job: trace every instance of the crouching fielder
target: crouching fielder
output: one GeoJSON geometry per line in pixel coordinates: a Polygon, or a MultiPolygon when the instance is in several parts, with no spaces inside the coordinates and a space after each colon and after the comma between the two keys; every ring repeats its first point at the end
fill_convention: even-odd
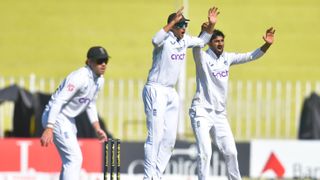
{"type": "Polygon", "coordinates": [[[41,138],[41,146],[47,146],[53,142],[56,146],[60,155],[63,164],[60,175],[60,180],[76,180],[80,179],[80,172],[82,164],[82,154],[77,139],[77,132],[75,120],[75,117],[84,111],[86,111],[98,138],[102,141],[108,140],[106,134],[100,127],[95,103],[98,91],[103,85],[104,80],[103,77],[109,57],[105,49],[99,46],[96,46],[89,49],[87,56],[86,66],[79,69],[69,74],[66,78],[60,85],[56,91],[52,96],[43,113],[42,118],[42,123],[45,130],[44,131],[41,138]]]}
{"type": "MultiPolygon", "coordinates": [[[[273,43],[275,30],[270,27],[263,38],[265,43],[259,48],[251,52],[245,53],[232,53],[224,52],[224,34],[218,30],[214,30],[213,34],[208,44],[209,48],[205,51],[201,51],[201,48],[197,47],[193,47],[193,55],[196,66],[196,81],[197,85],[196,92],[193,99],[189,113],[197,145],[198,153],[198,180],[205,180],[209,174],[210,161],[212,153],[211,138],[223,155],[227,166],[227,176],[229,180],[240,180],[241,178],[238,165],[237,152],[233,135],[227,119],[227,114],[226,107],[228,86],[229,68],[231,65],[243,63],[257,59],[263,55],[271,45],[273,43]]],[[[206,29],[206,24],[204,24],[202,29],[206,29]]]]}

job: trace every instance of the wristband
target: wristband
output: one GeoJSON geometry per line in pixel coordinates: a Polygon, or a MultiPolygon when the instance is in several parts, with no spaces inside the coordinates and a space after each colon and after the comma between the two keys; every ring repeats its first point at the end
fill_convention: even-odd
{"type": "Polygon", "coordinates": [[[46,127],[47,128],[49,128],[54,129],[54,125],[50,123],[48,123],[46,127]]]}

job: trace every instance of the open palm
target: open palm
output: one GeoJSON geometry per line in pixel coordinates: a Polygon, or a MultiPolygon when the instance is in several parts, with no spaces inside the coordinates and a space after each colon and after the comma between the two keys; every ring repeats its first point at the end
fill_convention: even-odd
{"type": "Polygon", "coordinates": [[[219,14],[218,9],[217,7],[213,7],[209,9],[208,14],[208,20],[210,24],[215,24],[217,21],[217,17],[219,14]]]}
{"type": "Polygon", "coordinates": [[[263,37],[264,41],[269,44],[272,44],[274,42],[274,38],[275,28],[274,30],[272,26],[271,28],[267,29],[266,33],[263,37]]]}

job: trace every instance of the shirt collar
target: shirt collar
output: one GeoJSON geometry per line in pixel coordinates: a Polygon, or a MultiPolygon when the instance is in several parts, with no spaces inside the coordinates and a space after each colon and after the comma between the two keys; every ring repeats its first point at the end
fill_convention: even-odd
{"type": "Polygon", "coordinates": [[[87,65],[84,67],[88,70],[88,74],[91,79],[96,80],[98,77],[93,71],[90,67],[91,66],[87,65]]]}
{"type": "Polygon", "coordinates": [[[167,32],[169,33],[169,37],[170,36],[178,42],[179,42],[183,39],[184,39],[185,35],[184,36],[182,39],[178,39],[174,34],[172,31],[167,32]]]}
{"type": "MultiPolygon", "coordinates": [[[[214,51],[209,48],[208,47],[207,52],[208,54],[215,59],[219,59],[215,53],[214,52],[214,51]]],[[[224,51],[220,56],[220,57],[224,57],[224,51]]]]}
{"type": "Polygon", "coordinates": [[[168,35],[174,38],[176,38],[173,32],[171,31],[167,32],[170,34],[168,35]]]}

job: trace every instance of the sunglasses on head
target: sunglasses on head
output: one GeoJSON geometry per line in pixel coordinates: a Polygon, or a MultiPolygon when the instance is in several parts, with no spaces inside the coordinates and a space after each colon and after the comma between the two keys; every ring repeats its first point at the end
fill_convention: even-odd
{"type": "Polygon", "coordinates": [[[97,65],[98,63],[99,65],[104,63],[107,64],[108,63],[108,59],[106,58],[102,58],[104,59],[98,59],[95,61],[97,65]]]}
{"type": "Polygon", "coordinates": [[[178,22],[180,23],[176,23],[175,26],[177,29],[186,28],[187,28],[188,24],[185,22],[178,22]]]}

